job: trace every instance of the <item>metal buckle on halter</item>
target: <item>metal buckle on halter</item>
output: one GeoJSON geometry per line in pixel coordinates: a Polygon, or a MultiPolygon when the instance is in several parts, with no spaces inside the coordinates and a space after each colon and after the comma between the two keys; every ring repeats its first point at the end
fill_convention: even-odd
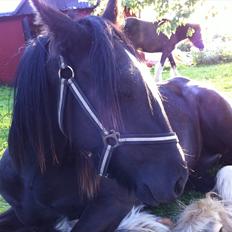
{"type": "Polygon", "coordinates": [[[60,67],[58,73],[59,78],[63,79],[68,80],[72,78],[74,78],[74,71],[71,66],[67,65],[64,61],[64,59],[61,55],[60,57],[60,67]]]}
{"type": "Polygon", "coordinates": [[[115,147],[119,145],[119,141],[120,133],[113,130],[109,130],[111,131],[106,135],[103,136],[103,140],[105,145],[110,145],[111,147],[115,147]]]}
{"type": "Polygon", "coordinates": [[[74,71],[71,66],[67,65],[65,67],[61,67],[58,72],[58,74],[59,78],[63,79],[68,80],[72,78],[74,78],[74,71]]]}

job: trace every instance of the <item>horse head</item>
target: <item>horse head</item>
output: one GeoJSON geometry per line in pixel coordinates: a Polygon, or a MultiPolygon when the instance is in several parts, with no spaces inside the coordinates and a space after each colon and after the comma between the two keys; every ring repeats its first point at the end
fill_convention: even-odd
{"type": "Polygon", "coordinates": [[[197,47],[199,50],[203,50],[204,49],[204,45],[201,32],[201,28],[200,25],[196,24],[187,24],[190,29],[194,31],[188,36],[188,37],[195,47],[197,47]]]}
{"type": "MultiPolygon", "coordinates": [[[[36,61],[33,62],[34,68],[30,70],[31,64],[24,65],[25,75],[37,75],[36,84],[31,85],[30,90],[24,88],[28,93],[23,106],[18,107],[22,115],[27,104],[26,101],[30,101],[37,95],[40,99],[45,96],[44,104],[37,105],[30,102],[30,117],[34,117],[33,112],[40,114],[37,107],[45,107],[50,102],[46,115],[53,120],[48,128],[46,121],[40,126],[42,119],[31,122],[33,133],[44,130],[43,134],[47,139],[42,144],[43,136],[34,136],[29,138],[36,141],[32,143],[39,160],[46,164],[46,155],[50,157],[54,150],[53,161],[62,162],[62,155],[66,155],[64,144],[74,153],[86,152],[86,157],[98,171],[100,175],[107,175],[115,179],[123,185],[135,192],[139,199],[145,203],[152,205],[172,200],[181,194],[186,181],[188,172],[185,164],[183,152],[180,147],[176,135],[172,131],[158,93],[156,87],[148,83],[147,76],[142,75],[136,53],[126,40],[124,36],[115,25],[117,17],[116,2],[111,0],[102,17],[88,16],[74,21],[62,13],[57,11],[37,0],[32,0],[33,4],[38,12],[38,22],[45,28],[49,42],[42,47],[46,50],[46,59],[40,67],[36,67],[36,61]],[[55,141],[54,134],[49,136],[50,126],[59,136],[59,140],[55,141]],[[47,88],[43,89],[41,84],[37,85],[41,80],[45,80],[47,88]],[[54,137],[53,143],[49,146],[50,137],[54,137]],[[46,149],[45,145],[51,148],[54,144],[54,149],[46,149]],[[56,145],[63,148],[56,150],[56,145]],[[45,155],[41,157],[41,150],[45,155]],[[37,76],[43,73],[43,77],[37,76]]],[[[22,147],[31,132],[28,125],[24,125],[28,133],[21,141],[22,147]]],[[[13,129],[10,133],[11,144],[15,143],[13,129]]],[[[28,124],[24,120],[20,120],[22,124],[28,124]]],[[[16,115],[13,120],[13,124],[16,124],[16,115]]]]}

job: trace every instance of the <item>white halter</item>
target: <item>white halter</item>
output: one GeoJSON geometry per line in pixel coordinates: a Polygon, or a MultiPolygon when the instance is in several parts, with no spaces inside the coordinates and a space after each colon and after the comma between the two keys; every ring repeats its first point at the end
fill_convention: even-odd
{"type": "Polygon", "coordinates": [[[120,146],[124,144],[139,144],[168,143],[172,142],[177,143],[179,142],[176,134],[173,132],[163,134],[149,135],[138,135],[124,136],[114,130],[107,130],[103,125],[99,119],[94,112],[93,108],[85,96],[82,92],[74,78],[74,72],[72,68],[64,63],[62,56],[61,59],[61,65],[58,73],[60,80],[60,93],[58,109],[58,121],[60,129],[64,134],[63,125],[63,115],[65,100],[66,92],[68,87],[82,108],[90,118],[100,130],[102,134],[102,138],[104,143],[104,148],[100,159],[99,166],[99,176],[107,176],[107,171],[111,157],[113,151],[115,147],[120,146]]]}

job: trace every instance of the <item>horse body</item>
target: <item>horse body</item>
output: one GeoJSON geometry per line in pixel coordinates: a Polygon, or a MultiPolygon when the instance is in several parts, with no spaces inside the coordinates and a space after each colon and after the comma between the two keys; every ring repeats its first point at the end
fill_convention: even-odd
{"type": "Polygon", "coordinates": [[[157,30],[161,24],[165,23],[167,20],[160,21],[152,23],[153,22],[147,22],[134,17],[127,17],[126,20],[124,29],[126,34],[131,41],[133,45],[136,49],[140,49],[144,52],[154,53],[157,52],[161,52],[162,54],[160,61],[161,68],[163,68],[166,58],[168,58],[170,62],[172,69],[175,70],[176,68],[176,64],[173,57],[172,52],[175,48],[176,44],[183,40],[188,38],[193,44],[195,46],[200,49],[204,49],[204,45],[202,39],[200,26],[196,24],[190,24],[190,23],[177,27],[176,31],[172,34],[169,39],[163,32],[158,33],[157,30]],[[190,36],[188,32],[190,28],[195,31],[190,36]]]}
{"type": "Polygon", "coordinates": [[[135,51],[130,47],[122,33],[111,23],[116,21],[115,8],[116,1],[110,0],[107,8],[102,17],[89,16],[75,21],[36,0],[32,0],[38,12],[39,23],[46,27],[48,36],[38,38],[26,48],[18,70],[16,91],[12,123],[9,134],[9,148],[0,164],[0,192],[13,208],[3,218],[3,225],[10,227],[14,224],[21,225],[14,231],[28,231],[35,227],[40,231],[51,231],[47,228],[42,228],[41,224],[52,229],[56,222],[64,217],[74,218],[81,217],[72,231],[84,232],[91,231],[112,231],[136,202],[142,202],[146,204],[155,206],[161,202],[171,201],[181,194],[187,179],[188,171],[177,139],[171,128],[156,88],[149,87],[136,64],[137,60],[135,51]],[[162,176],[162,183],[153,178],[157,175],[162,176]],[[106,173],[115,180],[105,180],[106,173]],[[107,215],[107,221],[101,219],[103,215],[107,215]]]}
{"type": "Polygon", "coordinates": [[[207,180],[203,179],[207,177],[206,172],[214,164],[219,161],[224,164],[231,164],[232,147],[231,143],[232,139],[232,108],[228,101],[217,92],[215,90],[204,87],[197,84],[195,82],[185,78],[174,78],[160,85],[159,89],[163,97],[163,103],[173,129],[177,132],[180,143],[186,153],[186,159],[190,170],[194,170],[192,176],[197,175],[196,182],[204,191],[212,189],[213,180],[207,184],[207,180]],[[200,184],[201,180],[205,182],[200,184]]]}

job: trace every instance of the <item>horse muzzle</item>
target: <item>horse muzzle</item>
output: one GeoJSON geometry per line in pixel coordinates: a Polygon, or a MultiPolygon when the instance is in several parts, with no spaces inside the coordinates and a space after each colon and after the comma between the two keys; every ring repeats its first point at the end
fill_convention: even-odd
{"type": "Polygon", "coordinates": [[[174,201],[177,198],[183,193],[185,185],[187,181],[187,177],[186,176],[182,176],[173,181],[168,182],[164,182],[169,184],[165,185],[164,183],[159,180],[157,180],[156,184],[154,180],[153,179],[153,183],[150,183],[146,182],[141,185],[137,187],[136,195],[141,202],[142,200],[143,204],[145,204],[152,207],[157,206],[161,203],[166,203],[174,201]]]}

